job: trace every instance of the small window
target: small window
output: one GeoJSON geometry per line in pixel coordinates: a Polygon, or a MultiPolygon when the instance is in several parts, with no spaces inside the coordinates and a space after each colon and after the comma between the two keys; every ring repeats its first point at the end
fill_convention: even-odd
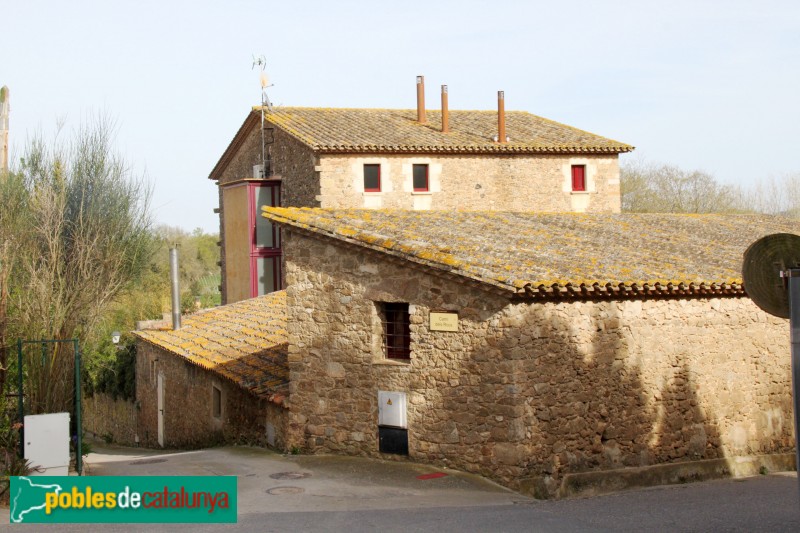
{"type": "Polygon", "coordinates": [[[410,330],[409,307],[407,303],[382,303],[383,335],[384,355],[389,359],[410,359],[410,330]]]}
{"type": "Polygon", "coordinates": [[[380,164],[364,164],[364,192],[381,192],[381,187],[380,164]]]}
{"type": "Polygon", "coordinates": [[[419,192],[429,191],[429,183],[428,164],[413,164],[413,190],[419,192]]]}
{"type": "Polygon", "coordinates": [[[572,190],[578,192],[582,192],[586,190],[585,173],[585,165],[572,165],[572,190]]]}
{"type": "Polygon", "coordinates": [[[215,418],[221,418],[222,411],[221,390],[216,386],[212,386],[212,413],[215,418]]]}

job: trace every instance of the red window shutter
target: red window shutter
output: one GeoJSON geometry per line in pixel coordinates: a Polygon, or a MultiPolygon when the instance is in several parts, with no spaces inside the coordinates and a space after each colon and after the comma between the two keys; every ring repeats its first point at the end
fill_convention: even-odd
{"type": "Polygon", "coordinates": [[[585,165],[572,165],[572,191],[586,191],[585,176],[585,165]]]}

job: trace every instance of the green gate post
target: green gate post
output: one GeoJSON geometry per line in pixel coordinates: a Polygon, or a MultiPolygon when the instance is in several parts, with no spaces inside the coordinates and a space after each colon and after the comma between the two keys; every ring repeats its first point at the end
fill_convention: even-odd
{"type": "Polygon", "coordinates": [[[73,342],[75,358],[75,380],[76,402],[76,429],[77,433],[76,450],[76,471],[80,477],[82,474],[82,436],[81,413],[81,397],[82,393],[81,388],[80,363],[80,353],[77,339],[74,339],[73,342]]]}

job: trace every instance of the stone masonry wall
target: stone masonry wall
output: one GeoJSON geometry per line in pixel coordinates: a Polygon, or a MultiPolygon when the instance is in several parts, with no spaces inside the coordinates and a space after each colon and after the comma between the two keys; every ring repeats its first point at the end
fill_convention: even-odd
{"type": "MultiPolygon", "coordinates": [[[[281,176],[283,181],[282,206],[315,207],[431,209],[467,209],[524,211],[583,212],[620,212],[620,187],[617,155],[441,155],[419,154],[384,155],[378,154],[317,154],[310,148],[276,126],[272,131],[274,142],[270,145],[273,175],[281,176]],[[365,193],[363,189],[363,164],[381,163],[382,193],[365,193]],[[417,193],[413,191],[412,164],[429,164],[430,193],[417,193]],[[586,165],[586,192],[572,193],[570,167],[577,164],[586,165]]],[[[255,127],[247,136],[235,155],[220,176],[219,186],[253,177],[253,166],[260,163],[262,155],[260,127],[255,127]]]]}
{"type": "Polygon", "coordinates": [[[138,428],[138,411],[135,402],[119,399],[115,399],[104,393],[94,392],[92,396],[83,395],[82,402],[82,423],[83,429],[98,438],[104,438],[118,444],[127,445],[135,445],[138,428]]]}
{"type": "Polygon", "coordinates": [[[274,134],[275,142],[272,146],[273,173],[282,177],[282,196],[281,201],[283,206],[300,207],[320,207],[319,197],[320,191],[319,179],[315,167],[317,159],[313,151],[307,146],[303,144],[276,127],[274,134]]]}
{"type": "Polygon", "coordinates": [[[519,211],[584,212],[620,212],[620,194],[618,156],[497,155],[432,156],[426,155],[327,155],[320,156],[321,207],[342,208],[361,207],[374,208],[498,210],[519,211]],[[381,164],[381,193],[363,192],[363,164],[381,164]],[[413,192],[412,164],[429,164],[429,193],[413,192]],[[571,192],[571,165],[586,164],[587,192],[571,192]]]}
{"type": "Polygon", "coordinates": [[[143,446],[158,447],[157,376],[161,372],[164,377],[165,400],[164,405],[164,447],[194,448],[223,443],[267,445],[269,424],[274,446],[280,449],[284,448],[285,423],[285,409],[262,401],[228,381],[206,370],[187,363],[178,356],[159,349],[143,341],[139,341],[137,356],[137,399],[140,405],[139,420],[139,436],[143,446]],[[222,392],[222,412],[219,418],[213,416],[212,389],[215,385],[222,392]]]}
{"type": "MultiPolygon", "coordinates": [[[[316,159],[313,150],[278,128],[274,128],[273,133],[274,142],[270,145],[270,150],[273,176],[279,176],[283,179],[282,205],[297,207],[319,207],[319,180],[315,171],[316,159]]],[[[253,166],[261,163],[262,158],[260,125],[251,131],[220,177],[218,184],[222,186],[238,181],[253,178],[253,166]]]]}
{"type": "Polygon", "coordinates": [[[786,452],[792,449],[790,362],[786,321],[767,316],[746,298],[662,299],[560,303],[512,303],[505,297],[389,261],[381,254],[367,254],[363,249],[338,246],[293,232],[285,232],[291,396],[288,446],[298,446],[309,452],[331,452],[378,456],[377,391],[406,391],[408,398],[409,455],[412,459],[451,466],[491,477],[513,488],[530,481],[541,494],[554,494],[566,474],[698,460],[786,452]],[[375,302],[410,302],[412,355],[409,363],[385,360],[380,350],[380,331],[375,302]],[[459,332],[431,332],[427,325],[430,309],[459,312],[459,332]]]}

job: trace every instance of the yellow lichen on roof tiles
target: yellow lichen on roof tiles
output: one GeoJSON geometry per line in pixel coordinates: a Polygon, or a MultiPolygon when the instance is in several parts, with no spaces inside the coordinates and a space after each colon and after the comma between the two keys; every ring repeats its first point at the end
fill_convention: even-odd
{"type": "Polygon", "coordinates": [[[285,291],[279,291],[267,295],[203,311],[184,317],[181,330],[143,330],[135,332],[138,337],[152,344],[222,376],[257,395],[273,394],[276,388],[284,386],[288,383],[288,368],[286,362],[286,304],[285,291]]]}
{"type": "Polygon", "coordinates": [[[324,152],[395,152],[492,153],[619,153],[633,150],[632,146],[525,112],[506,111],[506,129],[511,141],[507,143],[495,143],[493,138],[496,133],[497,115],[495,111],[450,111],[450,130],[447,134],[440,131],[441,113],[433,110],[428,112],[428,124],[419,124],[416,120],[416,111],[397,109],[347,109],[280,107],[264,114],[265,119],[314,149],[324,152]]]}
{"type": "Polygon", "coordinates": [[[783,218],[745,215],[708,215],[523,213],[287,208],[265,208],[263,214],[274,221],[337,239],[341,239],[442,270],[513,291],[528,287],[627,286],[741,284],[741,259],[747,246],[762,236],[778,232],[800,233],[800,224],[783,218]]]}

